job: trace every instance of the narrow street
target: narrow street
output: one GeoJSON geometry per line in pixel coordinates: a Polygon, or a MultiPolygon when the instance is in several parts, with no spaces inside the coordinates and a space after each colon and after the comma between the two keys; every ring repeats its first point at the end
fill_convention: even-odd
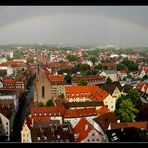
{"type": "Polygon", "coordinates": [[[25,95],[23,100],[19,106],[19,109],[16,115],[14,122],[13,133],[11,137],[11,140],[9,141],[14,142],[21,142],[21,132],[23,124],[25,120],[25,118],[28,114],[28,108],[30,103],[33,98],[33,79],[35,78],[31,77],[27,85],[27,87],[29,91],[29,92],[25,94],[27,95],[25,95]]]}

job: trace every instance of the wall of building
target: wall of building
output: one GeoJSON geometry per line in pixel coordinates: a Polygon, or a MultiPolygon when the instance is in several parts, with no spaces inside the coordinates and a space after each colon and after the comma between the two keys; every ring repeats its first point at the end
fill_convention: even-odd
{"type": "Polygon", "coordinates": [[[5,131],[5,135],[8,136],[8,141],[10,138],[10,123],[8,119],[2,114],[0,112],[0,118],[1,118],[4,129],[3,130],[5,131]]]}
{"type": "Polygon", "coordinates": [[[104,142],[104,138],[95,130],[91,130],[88,134],[88,136],[82,141],[80,142],[83,143],[91,143],[89,142],[94,143],[100,143],[104,142]]]}
{"type": "Polygon", "coordinates": [[[52,92],[51,83],[50,85],[49,81],[44,73],[41,72],[38,77],[38,79],[34,84],[34,101],[35,103],[42,102],[43,102],[45,105],[47,101],[51,99],[52,99],[53,95],[52,92]],[[44,99],[42,96],[42,88],[44,85],[44,93],[45,91],[44,95],[44,99]]]}
{"type": "Polygon", "coordinates": [[[31,134],[30,130],[27,125],[26,122],[23,126],[23,128],[21,132],[21,142],[24,143],[25,142],[26,143],[31,142],[31,134]]]}
{"type": "Polygon", "coordinates": [[[114,112],[115,110],[116,99],[118,98],[114,98],[110,95],[108,95],[103,101],[105,106],[106,104],[107,106],[110,111],[110,112],[114,112]]]}

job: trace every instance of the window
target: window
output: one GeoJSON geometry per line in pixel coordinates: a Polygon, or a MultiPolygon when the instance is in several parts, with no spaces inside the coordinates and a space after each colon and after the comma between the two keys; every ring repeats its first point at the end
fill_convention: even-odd
{"type": "Polygon", "coordinates": [[[6,122],[6,125],[8,125],[8,122],[6,122]]]}
{"type": "Polygon", "coordinates": [[[45,89],[43,85],[42,90],[42,98],[45,98],[45,89]]]}
{"type": "Polygon", "coordinates": [[[89,142],[90,142],[90,139],[86,140],[89,142]]]}
{"type": "Polygon", "coordinates": [[[94,133],[91,135],[94,136],[94,133]]]}
{"type": "Polygon", "coordinates": [[[99,141],[99,139],[96,140],[99,141]]]}
{"type": "Polygon", "coordinates": [[[94,141],[94,139],[91,140],[94,141]]]}

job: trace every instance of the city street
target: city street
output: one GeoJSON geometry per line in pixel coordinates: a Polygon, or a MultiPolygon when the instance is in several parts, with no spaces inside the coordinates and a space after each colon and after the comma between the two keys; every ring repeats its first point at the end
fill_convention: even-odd
{"type": "Polygon", "coordinates": [[[21,132],[23,124],[25,120],[25,118],[28,114],[28,108],[30,103],[33,98],[33,79],[35,78],[31,77],[27,85],[28,90],[30,90],[26,93],[25,97],[21,103],[19,107],[18,114],[17,112],[16,117],[14,121],[13,133],[11,137],[11,140],[9,141],[14,142],[21,142],[21,132]]]}

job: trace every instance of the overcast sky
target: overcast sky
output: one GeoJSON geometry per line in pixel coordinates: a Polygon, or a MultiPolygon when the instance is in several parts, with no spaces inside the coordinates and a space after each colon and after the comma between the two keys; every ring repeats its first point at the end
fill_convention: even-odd
{"type": "Polygon", "coordinates": [[[19,43],[63,43],[86,44],[90,45],[97,44],[115,43],[118,41],[119,45],[124,47],[129,46],[148,46],[148,7],[146,6],[98,6],[0,6],[0,44],[19,43]]]}

